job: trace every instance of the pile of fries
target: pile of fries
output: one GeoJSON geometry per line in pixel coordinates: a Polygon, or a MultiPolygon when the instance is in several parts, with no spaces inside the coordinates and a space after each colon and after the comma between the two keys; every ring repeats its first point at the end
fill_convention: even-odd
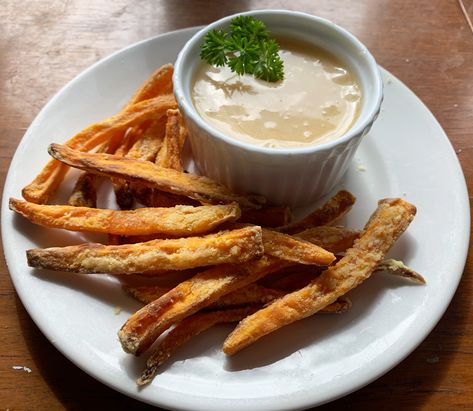
{"type": "Polygon", "coordinates": [[[219,323],[239,323],[224,342],[223,351],[231,356],[271,332],[300,319],[318,313],[341,313],[350,309],[352,303],[345,294],[378,271],[404,276],[417,283],[425,283],[422,277],[399,261],[384,259],[387,252],[413,219],[416,211],[414,206],[401,199],[382,199],[362,231],[332,225],[350,210],[356,199],[351,193],[342,190],[301,221],[291,222],[291,211],[286,207],[267,206],[263,197],[238,194],[205,177],[184,172],[181,158],[187,131],[173,95],[172,65],[165,65],[157,70],[133,96],[121,112],[81,131],[63,145],[51,144],[48,151],[53,158],[22,192],[25,201],[10,198],[10,208],[32,222],[45,227],[108,234],[108,245],[91,243],[72,246],[27,250],[27,258],[29,266],[66,272],[109,274],[123,280],[123,289],[144,305],[127,320],[117,334],[125,352],[137,355],[151,351],[144,371],[137,381],[140,386],[149,383],[176,350],[194,336],[219,323]],[[47,205],[71,167],[83,170],[70,196],[68,205],[47,205]],[[97,187],[106,179],[111,181],[120,210],[97,209],[97,187]],[[165,276],[177,279],[169,286],[133,283],[138,278],[161,278],[165,276]]]}

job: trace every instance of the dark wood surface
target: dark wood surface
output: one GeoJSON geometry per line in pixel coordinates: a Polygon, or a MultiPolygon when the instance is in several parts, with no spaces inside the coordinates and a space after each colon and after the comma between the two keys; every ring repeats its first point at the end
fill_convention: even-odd
{"type": "MultiPolygon", "coordinates": [[[[140,40],[175,29],[205,24],[225,15],[254,8],[290,8],[326,17],[343,26],[360,38],[374,54],[379,63],[407,84],[427,105],[447,132],[462,165],[470,193],[473,185],[473,35],[465,16],[473,16],[473,0],[464,0],[464,14],[458,0],[402,0],[234,1],[204,1],[196,0],[174,1],[67,1],[1,0],[0,7],[0,179],[2,188],[12,155],[27,127],[41,108],[61,87],[84,69],[104,56],[140,40]]],[[[351,409],[428,410],[473,409],[473,263],[470,253],[461,284],[446,314],[422,344],[400,364],[381,378],[359,391],[319,408],[326,410],[351,409]]],[[[0,409],[20,410],[35,409],[141,409],[152,409],[106,387],[76,367],[58,352],[36,327],[24,309],[12,286],[2,254],[0,285],[0,409]],[[31,368],[31,373],[13,369],[12,365],[21,365],[31,368]]]]}

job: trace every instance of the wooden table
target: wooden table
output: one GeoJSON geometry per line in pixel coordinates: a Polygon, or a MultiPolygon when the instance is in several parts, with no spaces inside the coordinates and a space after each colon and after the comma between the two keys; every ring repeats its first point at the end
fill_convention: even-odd
{"type": "MultiPolygon", "coordinates": [[[[243,1],[226,0],[220,1],[187,0],[181,1],[65,1],[1,0],[0,12],[0,182],[4,181],[11,158],[26,129],[41,108],[57,90],[88,66],[105,56],[137,41],[171,30],[208,23],[225,15],[254,8],[290,8],[326,17],[343,26],[360,38],[375,55],[379,63],[407,84],[427,105],[447,132],[462,165],[470,191],[473,183],[473,144],[470,139],[473,122],[473,35],[465,16],[473,16],[473,0],[464,0],[464,13],[457,0],[395,0],[243,1]]],[[[424,409],[443,410],[473,408],[473,262],[470,254],[461,284],[446,314],[425,341],[397,367],[370,385],[320,409],[424,409]]],[[[39,409],[152,409],[147,406],[113,391],[87,375],[62,356],[41,333],[25,311],[12,286],[2,255],[0,284],[0,408],[14,410],[39,409]],[[13,364],[29,367],[32,372],[12,369],[13,364]]]]}

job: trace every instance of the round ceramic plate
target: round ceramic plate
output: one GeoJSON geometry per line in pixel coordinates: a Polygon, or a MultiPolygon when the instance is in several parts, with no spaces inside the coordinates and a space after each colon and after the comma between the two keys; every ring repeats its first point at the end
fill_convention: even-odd
{"type": "MultiPolygon", "coordinates": [[[[21,188],[31,181],[48,159],[47,147],[50,142],[61,143],[87,125],[119,111],[132,93],[157,66],[174,61],[179,50],[197,29],[192,28],[167,34],[133,45],[95,64],[64,87],[42,110],[24,136],[12,161],[4,190],[1,225],[6,259],[16,290],[30,315],[49,340],[75,364],[102,382],[127,395],[164,408],[202,410],[276,410],[305,408],[327,402],[359,388],[380,376],[398,363],[420,343],[439,320],[452,298],[462,274],[468,246],[469,224],[469,204],[463,175],[457,158],[445,134],[431,113],[407,87],[384,70],[385,97],[381,113],[370,134],[363,142],[341,185],[355,194],[359,200],[343,223],[355,228],[361,228],[381,197],[402,197],[418,206],[417,218],[391,251],[391,256],[401,259],[426,277],[428,284],[420,287],[382,274],[374,276],[351,293],[354,308],[342,315],[314,316],[287,327],[263,339],[232,358],[226,358],[221,351],[222,342],[232,327],[216,327],[194,339],[180,351],[150,386],[139,391],[134,382],[144,364],[144,358],[135,358],[123,352],[117,339],[117,331],[139,305],[124,293],[116,282],[107,277],[32,270],[26,264],[25,249],[73,244],[96,239],[89,236],[36,227],[8,210],[8,197],[20,198],[21,188]]],[[[73,179],[72,174],[65,183],[69,187],[73,179]]]]}

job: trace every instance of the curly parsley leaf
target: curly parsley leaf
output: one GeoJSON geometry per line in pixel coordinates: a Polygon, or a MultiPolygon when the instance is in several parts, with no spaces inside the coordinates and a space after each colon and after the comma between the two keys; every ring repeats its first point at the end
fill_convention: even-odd
{"type": "Polygon", "coordinates": [[[211,65],[220,66],[228,65],[232,71],[240,75],[245,74],[250,74],[260,79],[271,82],[275,82],[284,79],[284,68],[283,63],[278,53],[280,47],[275,40],[270,38],[269,32],[263,22],[251,16],[238,16],[233,18],[230,24],[230,32],[225,32],[222,30],[212,30],[207,33],[201,46],[201,50],[200,57],[211,65]]]}

